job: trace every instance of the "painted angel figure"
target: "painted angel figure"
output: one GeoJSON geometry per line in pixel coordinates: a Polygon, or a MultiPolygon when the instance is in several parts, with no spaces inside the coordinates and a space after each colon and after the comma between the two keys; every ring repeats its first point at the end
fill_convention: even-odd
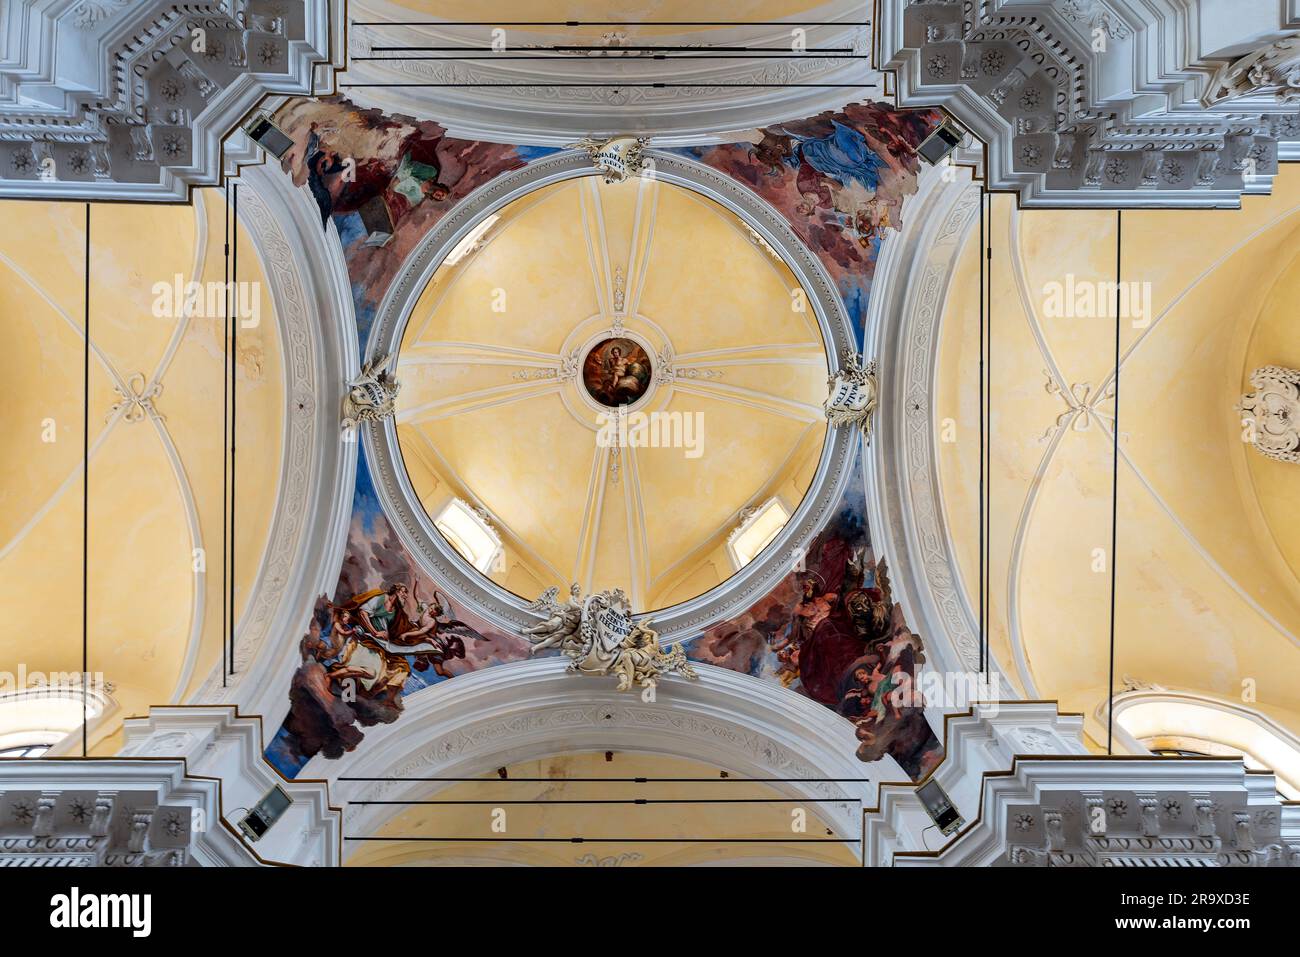
{"type": "Polygon", "coordinates": [[[361,421],[375,421],[391,415],[395,412],[395,400],[401,385],[385,367],[390,357],[383,355],[364,365],[358,378],[349,383],[343,402],[343,412],[342,427],[346,430],[355,429],[361,421]]]}
{"type": "Polygon", "coordinates": [[[538,624],[522,629],[522,634],[532,642],[530,654],[552,647],[562,647],[573,642],[582,622],[582,605],[580,599],[580,586],[574,582],[570,588],[568,601],[557,603],[559,588],[552,585],[528,608],[546,616],[546,620],[538,624]]]}

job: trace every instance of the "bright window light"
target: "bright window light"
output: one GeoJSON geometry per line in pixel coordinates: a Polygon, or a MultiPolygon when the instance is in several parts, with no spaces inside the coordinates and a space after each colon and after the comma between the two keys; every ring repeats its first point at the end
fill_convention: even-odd
{"type": "Polygon", "coordinates": [[[21,746],[0,750],[0,758],[40,757],[49,750],[50,744],[37,744],[39,745],[21,746]]]}
{"type": "Polygon", "coordinates": [[[728,549],[735,567],[739,569],[753,560],[780,532],[789,520],[789,513],[778,499],[774,497],[747,515],[728,540],[728,549]]]}
{"type": "Polygon", "coordinates": [[[1300,741],[1262,714],[1235,703],[1223,702],[1183,692],[1157,692],[1153,691],[1121,696],[1115,702],[1114,719],[1119,728],[1144,747],[1154,750],[1185,750],[1210,754],[1241,755],[1247,768],[1271,770],[1276,775],[1278,791],[1291,801],[1300,798],[1300,741]]]}
{"type": "Polygon", "coordinates": [[[466,503],[459,499],[453,499],[443,510],[435,521],[435,525],[456,551],[479,571],[486,573],[494,568],[503,554],[501,539],[488,523],[466,503]]]}
{"type": "Polygon", "coordinates": [[[476,248],[485,235],[500,218],[496,213],[489,216],[472,229],[452,250],[445,259],[445,264],[454,266],[476,248]]]}

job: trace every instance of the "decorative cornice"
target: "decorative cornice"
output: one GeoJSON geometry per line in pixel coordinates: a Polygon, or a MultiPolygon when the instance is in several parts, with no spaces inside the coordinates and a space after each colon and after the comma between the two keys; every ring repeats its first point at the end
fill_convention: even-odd
{"type": "Polygon", "coordinates": [[[933,840],[934,826],[911,785],[882,785],[879,804],[864,814],[864,858],[868,866],[1026,866],[1271,866],[1300,864],[1300,806],[1279,804],[1272,774],[1248,772],[1239,758],[1173,759],[1142,755],[1107,756],[1087,753],[1081,742],[1082,716],[1058,714],[1052,702],[990,702],[946,719],[945,758],[933,775],[961,814],[965,824],[945,845],[933,840]]]}
{"type": "Polygon", "coordinates": [[[1242,192],[1267,192],[1277,168],[1279,141],[1300,139],[1300,118],[1293,105],[1240,105],[1217,99],[1212,110],[1186,98],[1186,88],[1204,83],[1210,67],[1183,51],[1149,56],[1148,45],[1172,44],[1186,32],[1187,11],[1156,3],[1139,12],[1123,3],[1123,15],[1102,0],[1073,0],[1063,4],[1011,2],[1007,0],[895,0],[881,4],[878,26],[880,64],[896,76],[898,105],[942,105],[988,145],[986,173],[990,189],[1017,191],[1024,206],[1237,206],[1242,192]]]}
{"type": "MultiPolygon", "coordinates": [[[[343,4],[337,0],[283,0],[271,14],[253,0],[223,0],[178,4],[157,0],[106,0],[81,3],[54,16],[32,15],[41,36],[30,40],[20,62],[0,64],[0,196],[98,200],[184,201],[192,187],[219,183],[223,138],[268,94],[311,94],[317,68],[338,59],[333,47],[343,34],[343,4]],[[49,101],[49,88],[67,84],[62,103],[34,109],[32,103],[49,101]],[[98,42],[98,61],[87,62],[84,51],[88,31],[98,42]],[[26,85],[40,93],[24,95],[26,85]]],[[[0,51],[24,46],[18,39],[0,34],[0,51]]],[[[6,17],[0,28],[4,31],[22,18],[6,17]]]]}
{"type": "Polygon", "coordinates": [[[221,782],[189,775],[181,760],[102,759],[87,761],[26,759],[0,762],[0,867],[67,866],[79,867],[198,866],[257,866],[258,860],[221,821],[221,782]]]}
{"type": "Polygon", "coordinates": [[[301,776],[290,782],[284,779],[262,758],[265,746],[260,718],[242,716],[234,706],[152,707],[148,717],[129,719],[124,723],[125,742],[120,758],[181,758],[187,775],[220,781],[219,804],[213,808],[208,819],[212,829],[236,825],[245,810],[252,808],[273,788],[280,787],[292,802],[281,818],[254,847],[258,860],[307,866],[336,866],[341,860],[342,819],[339,810],[330,805],[328,784],[301,776]]]}

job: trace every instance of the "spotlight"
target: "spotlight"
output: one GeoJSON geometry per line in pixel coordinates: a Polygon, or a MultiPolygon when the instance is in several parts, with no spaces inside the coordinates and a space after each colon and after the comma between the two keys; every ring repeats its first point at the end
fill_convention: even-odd
{"type": "Polygon", "coordinates": [[[285,154],[292,145],[292,140],[287,135],[271,122],[269,114],[263,111],[253,116],[245,126],[244,131],[267,152],[279,159],[285,154]]]}
{"type": "Polygon", "coordinates": [[[937,165],[960,145],[966,139],[966,135],[958,126],[946,120],[928,136],[916,149],[917,154],[931,165],[937,165]]]}
{"type": "Polygon", "coordinates": [[[964,820],[938,782],[932,779],[917,788],[916,793],[928,814],[939,828],[944,836],[950,835],[964,824],[964,820]]]}
{"type": "Polygon", "coordinates": [[[258,841],[290,806],[293,801],[279,785],[273,787],[237,825],[249,841],[258,841]]]}

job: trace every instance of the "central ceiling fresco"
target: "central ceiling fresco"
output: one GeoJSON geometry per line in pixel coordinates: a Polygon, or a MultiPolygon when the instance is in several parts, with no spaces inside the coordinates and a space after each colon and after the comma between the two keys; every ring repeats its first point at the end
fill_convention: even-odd
{"type": "Polygon", "coordinates": [[[551,585],[578,583],[584,593],[621,586],[638,610],[654,610],[694,598],[727,580],[745,559],[727,544],[746,518],[768,505],[779,517],[793,514],[815,474],[827,428],[822,409],[828,363],[808,294],[774,250],[732,212],[691,190],[647,177],[611,184],[586,176],[537,189],[482,222],[436,271],[411,312],[399,355],[397,429],[403,460],[421,504],[440,528],[449,508],[469,506],[501,545],[483,571],[497,583],[529,600],[551,585]]]}

